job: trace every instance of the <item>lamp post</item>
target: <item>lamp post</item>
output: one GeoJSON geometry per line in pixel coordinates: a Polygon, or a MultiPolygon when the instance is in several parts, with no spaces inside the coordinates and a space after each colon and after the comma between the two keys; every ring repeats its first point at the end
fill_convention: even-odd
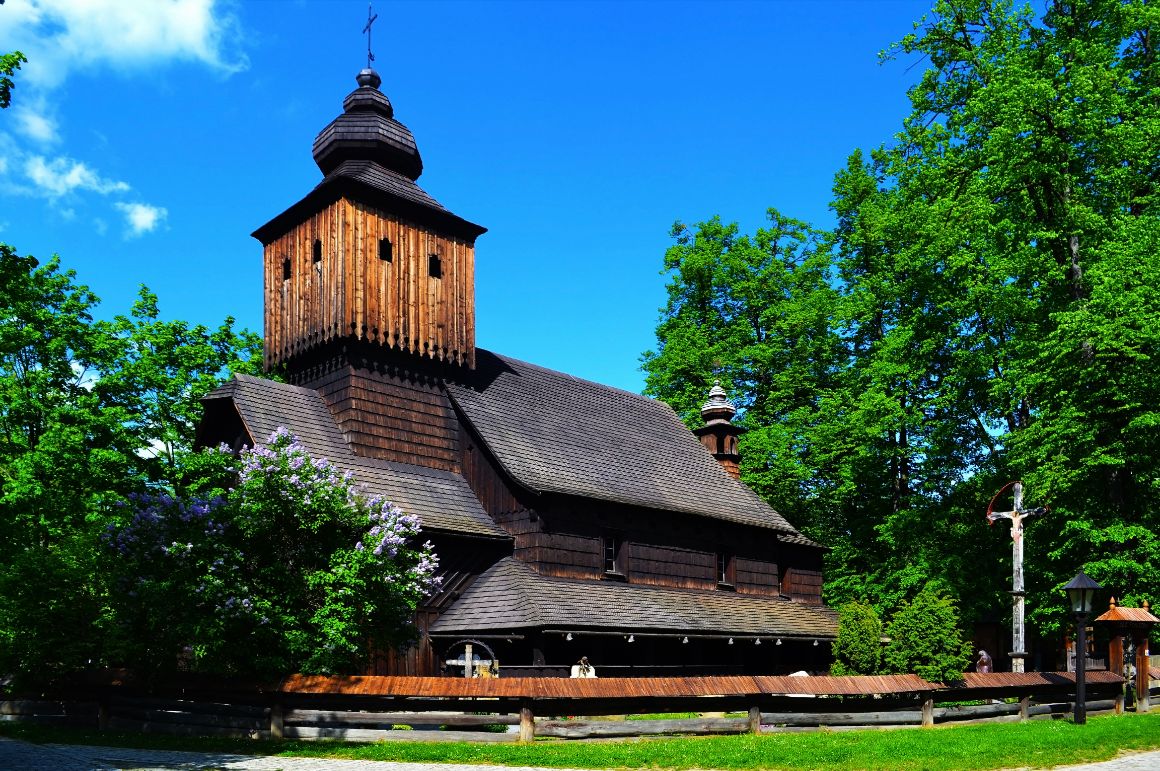
{"type": "Polygon", "coordinates": [[[1092,610],[1095,591],[1103,587],[1089,577],[1081,570],[1064,588],[1077,624],[1076,655],[1076,699],[1074,713],[1074,724],[1081,725],[1086,723],[1086,621],[1092,610]]]}

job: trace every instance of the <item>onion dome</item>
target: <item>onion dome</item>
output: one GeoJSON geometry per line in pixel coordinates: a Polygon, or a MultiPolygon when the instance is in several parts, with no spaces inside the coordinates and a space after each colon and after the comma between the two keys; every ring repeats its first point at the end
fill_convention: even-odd
{"type": "Polygon", "coordinates": [[[360,86],[345,98],[343,105],[345,111],[318,134],[313,145],[313,157],[324,174],[328,174],[344,162],[352,160],[370,161],[415,181],[422,173],[422,161],[413,136],[408,128],[394,119],[393,108],[387,96],[380,91],[381,77],[370,68],[361,70],[356,79],[360,86]]]}
{"type": "Polygon", "coordinates": [[[701,407],[701,414],[706,423],[722,420],[730,423],[736,412],[736,407],[727,397],[725,391],[717,380],[709,393],[709,400],[701,407]]]}

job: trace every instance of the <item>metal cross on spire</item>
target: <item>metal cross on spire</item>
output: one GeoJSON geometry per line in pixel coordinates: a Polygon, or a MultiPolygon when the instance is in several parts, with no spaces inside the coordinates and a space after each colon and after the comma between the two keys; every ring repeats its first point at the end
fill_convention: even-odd
{"type": "Polygon", "coordinates": [[[1013,672],[1024,672],[1024,660],[1027,655],[1025,648],[1024,614],[1025,592],[1023,576],[1023,522],[1026,518],[1045,514],[1048,508],[1023,509],[1023,489],[1021,481],[1015,481],[1004,486],[992,499],[988,507],[986,518],[992,526],[998,519],[1010,519],[1011,529],[1013,564],[1013,587],[1011,591],[1013,598],[1013,650],[1011,654],[1013,672]],[[1012,511],[1000,512],[993,511],[996,500],[1006,489],[1014,485],[1014,506],[1012,511]]]}
{"type": "Polygon", "coordinates": [[[373,13],[372,5],[368,3],[368,20],[363,30],[367,37],[367,68],[371,69],[371,64],[375,59],[372,51],[371,36],[373,23],[377,20],[377,14],[373,13]]]}

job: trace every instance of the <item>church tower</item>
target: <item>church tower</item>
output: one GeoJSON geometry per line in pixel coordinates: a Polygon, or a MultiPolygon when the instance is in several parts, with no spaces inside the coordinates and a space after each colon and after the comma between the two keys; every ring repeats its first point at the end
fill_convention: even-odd
{"type": "Polygon", "coordinates": [[[455,471],[460,465],[458,424],[444,384],[470,377],[475,365],[474,244],[485,229],[453,214],[416,184],[424,165],[410,129],[395,119],[392,103],[380,89],[380,76],[368,67],[357,74],[358,87],[344,99],[343,112],[320,132],[313,143],[313,156],[324,177],[306,196],[253,233],[264,247],[265,368],[282,372],[290,383],[316,389],[328,405],[351,447],[361,456],[455,471]]]}
{"type": "Polygon", "coordinates": [[[343,112],[319,133],[313,144],[313,157],[325,177],[308,195],[253,233],[264,247],[265,359],[267,369],[283,368],[293,383],[304,379],[307,370],[332,357],[336,348],[388,351],[453,367],[475,367],[474,242],[486,230],[451,213],[415,183],[424,167],[411,130],[395,119],[391,102],[379,89],[381,78],[369,67],[357,74],[358,87],[344,99],[343,112]]]}

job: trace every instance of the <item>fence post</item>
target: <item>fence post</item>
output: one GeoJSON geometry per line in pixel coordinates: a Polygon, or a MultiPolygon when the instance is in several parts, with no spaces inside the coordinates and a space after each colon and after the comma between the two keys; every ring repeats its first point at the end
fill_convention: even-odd
{"type": "Polygon", "coordinates": [[[761,734],[761,711],[759,706],[753,706],[749,708],[748,725],[748,732],[752,734],[761,734]]]}
{"type": "Polygon", "coordinates": [[[270,708],[270,734],[272,739],[280,739],[284,738],[284,717],[283,704],[279,698],[275,698],[272,702],[270,708]]]}
{"type": "Polygon", "coordinates": [[[1029,713],[1030,703],[1030,694],[1020,697],[1019,704],[1019,715],[1020,721],[1027,721],[1030,717],[1029,713]]]}
{"type": "Polygon", "coordinates": [[[933,707],[934,701],[932,695],[925,697],[922,704],[922,714],[921,723],[922,727],[933,727],[934,723],[933,707]]]}
{"type": "Polygon", "coordinates": [[[532,703],[530,699],[521,700],[520,711],[519,742],[530,742],[534,741],[535,733],[534,714],[532,708],[532,703]]]}

